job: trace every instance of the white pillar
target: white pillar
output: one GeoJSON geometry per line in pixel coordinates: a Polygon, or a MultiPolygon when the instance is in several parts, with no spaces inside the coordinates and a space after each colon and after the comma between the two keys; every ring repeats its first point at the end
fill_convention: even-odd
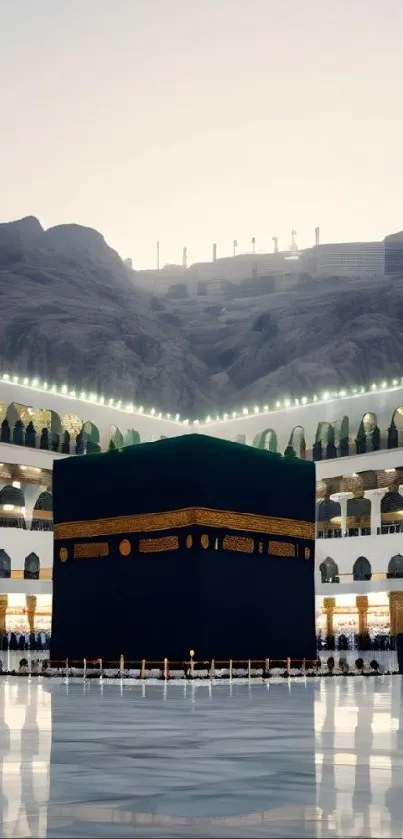
{"type": "Polygon", "coordinates": [[[341,526],[342,536],[344,536],[346,532],[347,526],[347,503],[349,499],[353,497],[353,492],[340,492],[331,495],[330,498],[334,501],[339,503],[341,508],[341,526]]]}
{"type": "Polygon", "coordinates": [[[382,488],[365,490],[364,496],[371,501],[371,535],[376,535],[378,530],[381,526],[381,501],[387,490],[382,488]]]}

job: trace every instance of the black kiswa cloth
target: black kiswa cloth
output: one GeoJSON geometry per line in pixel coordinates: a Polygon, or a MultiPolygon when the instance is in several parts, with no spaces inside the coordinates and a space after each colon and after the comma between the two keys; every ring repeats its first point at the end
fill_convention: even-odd
{"type": "Polygon", "coordinates": [[[122,450],[59,461],[54,464],[55,485],[53,490],[55,523],[77,521],[198,506],[239,511],[313,522],[315,497],[315,464],[204,435],[189,434],[178,437],[128,447],[122,450]]]}
{"type": "Polygon", "coordinates": [[[131,447],[119,452],[71,458],[54,463],[54,506],[55,540],[52,658],[115,658],[184,660],[193,648],[197,658],[312,658],[315,654],[314,609],[314,548],[315,472],[314,464],[202,435],[188,435],[131,447]]]}

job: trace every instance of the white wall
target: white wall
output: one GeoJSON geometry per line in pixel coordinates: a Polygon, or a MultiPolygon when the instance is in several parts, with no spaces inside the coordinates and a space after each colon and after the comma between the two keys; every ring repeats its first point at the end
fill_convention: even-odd
{"type": "MultiPolygon", "coordinates": [[[[138,431],[142,441],[150,441],[154,435],[175,436],[181,428],[186,432],[186,427],[175,421],[172,413],[172,419],[168,419],[166,415],[159,417],[135,411],[131,408],[127,410],[128,400],[120,407],[99,404],[93,399],[80,399],[64,394],[14,383],[1,379],[0,384],[0,403],[7,406],[14,402],[30,407],[34,410],[46,410],[53,411],[61,417],[65,414],[75,414],[85,422],[89,421],[98,427],[102,445],[106,448],[111,437],[111,426],[117,426],[124,435],[130,428],[138,431]]],[[[146,406],[150,411],[153,407],[158,414],[158,406],[146,406]]]]}
{"type": "Polygon", "coordinates": [[[403,466],[403,446],[395,449],[383,450],[360,455],[321,461],[316,463],[316,471],[317,481],[342,475],[346,476],[365,471],[374,471],[392,469],[403,466]]]}
{"type": "MultiPolygon", "coordinates": [[[[230,440],[242,435],[250,445],[256,436],[268,428],[274,428],[278,437],[280,451],[284,450],[294,427],[300,424],[304,428],[307,448],[312,446],[319,422],[333,422],[347,415],[350,421],[350,437],[354,439],[363,415],[372,410],[377,416],[379,426],[383,433],[383,443],[386,447],[386,435],[394,410],[403,404],[403,380],[398,385],[374,392],[370,391],[333,398],[322,399],[305,405],[301,403],[289,407],[275,408],[276,403],[273,397],[267,400],[270,410],[264,411],[262,406],[257,413],[250,413],[255,409],[249,408],[249,415],[243,415],[241,405],[237,412],[239,416],[216,421],[214,411],[210,422],[204,417],[197,423],[186,424],[174,419],[176,406],[172,406],[172,415],[170,420],[166,414],[160,416],[157,405],[153,415],[114,406],[99,404],[89,398],[85,400],[62,394],[10,382],[2,379],[0,383],[0,403],[6,406],[15,401],[36,410],[53,410],[61,417],[68,413],[75,414],[85,422],[90,421],[99,428],[103,448],[107,447],[110,439],[112,426],[117,426],[123,434],[130,428],[138,431],[142,441],[150,441],[161,436],[173,436],[186,433],[204,433],[217,437],[230,440]]],[[[49,454],[43,452],[43,458],[49,454]]]]}
{"type": "Polygon", "coordinates": [[[17,445],[2,443],[0,441],[0,463],[20,465],[32,467],[37,467],[49,470],[53,470],[53,460],[66,457],[65,455],[43,450],[17,445]]]}
{"type": "Polygon", "coordinates": [[[0,594],[13,594],[48,595],[52,596],[53,586],[52,581],[42,580],[36,581],[28,580],[0,579],[0,594]]]}
{"type": "MultiPolygon", "coordinates": [[[[395,555],[403,552],[403,534],[390,534],[323,539],[316,539],[316,560],[315,564],[318,570],[321,563],[326,557],[330,557],[337,563],[340,575],[352,575],[354,563],[358,557],[365,556],[371,564],[373,574],[379,573],[386,574],[389,561],[395,555]]],[[[333,588],[338,589],[339,585],[328,585],[325,586],[327,590],[333,588]]],[[[403,588],[403,580],[400,580],[400,587],[403,588]]]]}
{"type": "MultiPolygon", "coordinates": [[[[37,531],[23,530],[20,528],[5,527],[0,529],[0,549],[4,549],[10,557],[11,561],[11,571],[24,571],[24,559],[32,552],[36,553],[40,560],[40,568],[53,568],[53,531],[37,531]]],[[[4,582],[5,580],[0,579],[0,591],[4,582]]],[[[36,585],[37,581],[31,581],[36,585]]]]}
{"type": "MultiPolygon", "coordinates": [[[[319,422],[334,422],[348,415],[350,422],[350,438],[355,438],[363,415],[368,412],[373,412],[377,415],[378,425],[384,433],[384,443],[386,447],[386,435],[394,410],[403,404],[403,385],[375,392],[370,391],[360,394],[323,400],[304,405],[301,404],[254,414],[242,415],[242,408],[238,412],[241,416],[218,421],[213,419],[209,422],[201,422],[196,430],[223,439],[233,439],[239,435],[245,435],[245,442],[251,445],[256,435],[271,427],[276,431],[278,439],[278,451],[284,451],[293,428],[300,425],[304,428],[307,447],[311,447],[314,441],[317,428],[319,422]]],[[[268,399],[269,407],[273,407],[273,401],[268,399]]]]}

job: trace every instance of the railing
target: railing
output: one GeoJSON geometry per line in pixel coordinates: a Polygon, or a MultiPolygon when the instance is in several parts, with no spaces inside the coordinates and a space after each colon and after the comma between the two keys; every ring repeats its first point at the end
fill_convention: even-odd
{"type": "Polygon", "coordinates": [[[334,539],[354,537],[359,536],[386,535],[398,533],[403,533],[403,523],[398,523],[394,524],[384,524],[375,528],[367,527],[356,527],[343,530],[341,528],[327,529],[317,527],[316,538],[321,539],[334,539]]]}
{"type": "MultiPolygon", "coordinates": [[[[0,675],[8,675],[50,678],[54,677],[92,679],[128,679],[146,682],[179,680],[186,681],[217,681],[256,680],[265,681],[273,677],[288,678],[299,678],[332,675],[346,675],[353,671],[346,657],[340,656],[338,664],[332,655],[325,661],[319,657],[313,660],[304,659],[248,660],[222,660],[177,662],[166,659],[162,661],[126,661],[122,655],[118,661],[74,659],[32,661],[26,658],[21,659],[16,669],[0,667],[0,675]]],[[[381,671],[381,666],[375,658],[365,661],[360,655],[354,662],[355,672],[365,675],[378,675],[381,671]]],[[[391,652],[388,657],[388,666],[381,672],[397,673],[396,657],[391,652]]]]}

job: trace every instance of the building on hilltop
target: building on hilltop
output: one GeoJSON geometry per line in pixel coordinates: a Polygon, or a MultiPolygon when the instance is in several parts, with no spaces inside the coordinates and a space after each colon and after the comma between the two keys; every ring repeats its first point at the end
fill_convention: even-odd
{"type": "Polygon", "coordinates": [[[385,238],[385,274],[391,276],[403,276],[403,231],[390,235],[385,238]]]}

